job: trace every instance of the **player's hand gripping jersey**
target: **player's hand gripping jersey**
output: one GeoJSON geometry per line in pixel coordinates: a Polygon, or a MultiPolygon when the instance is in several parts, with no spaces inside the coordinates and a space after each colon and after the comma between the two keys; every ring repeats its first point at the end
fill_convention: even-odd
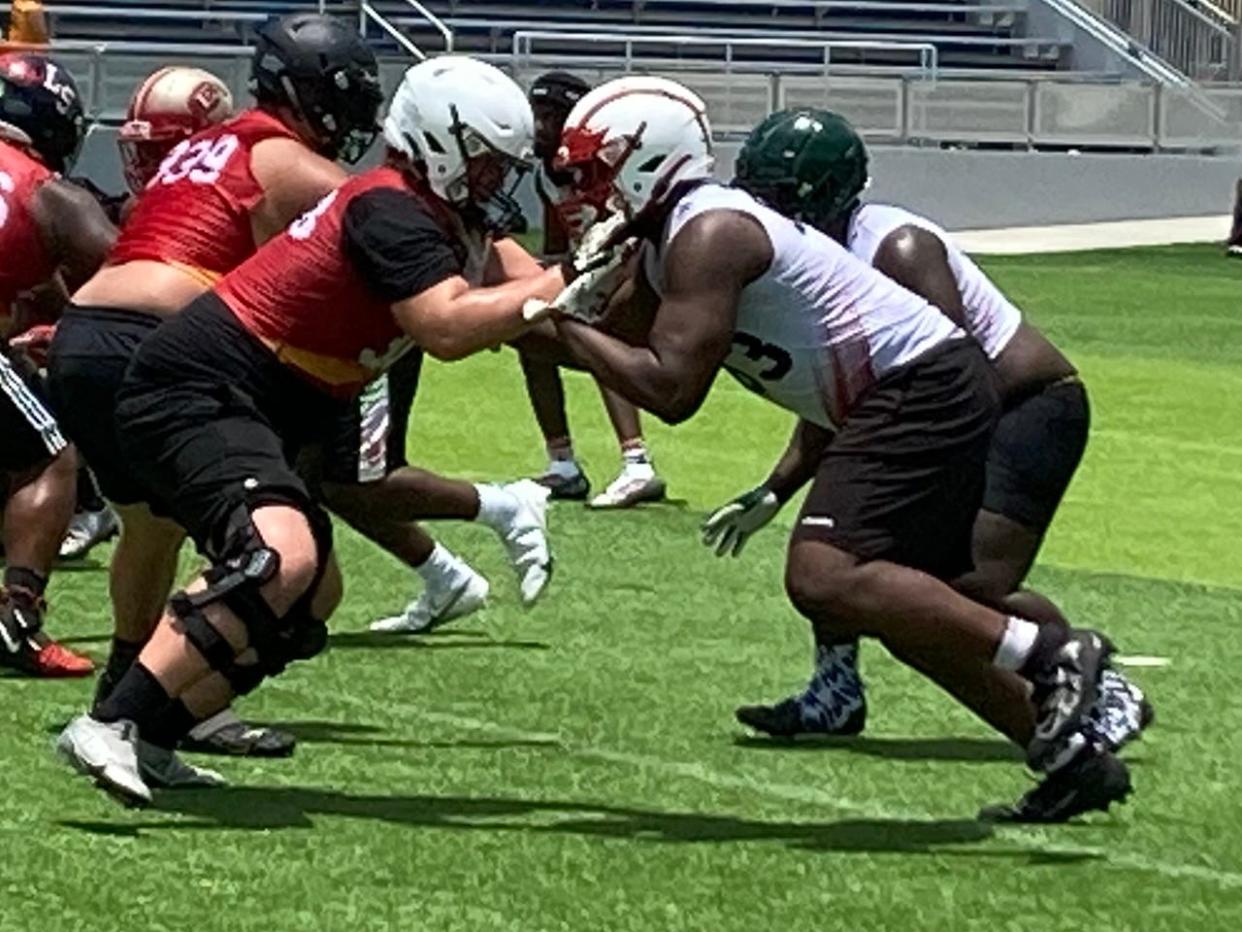
{"type": "Polygon", "coordinates": [[[664,229],[659,252],[649,246],[644,251],[645,275],[658,294],[663,292],[662,254],[684,224],[710,210],[732,210],[752,216],[761,224],[772,244],[773,256],[770,268],[743,290],[738,306],[733,346],[724,366],[746,387],[811,422],[833,430],[841,425],[858,398],[882,376],[963,332],[933,306],[860,262],[833,240],[810,227],[795,223],[763,206],[743,191],[709,183],[694,189],[678,202],[664,229]]]}
{"type": "Polygon", "coordinates": [[[113,266],[137,260],[159,261],[182,270],[209,286],[256,251],[250,212],[265,195],[251,171],[251,152],[258,143],[271,138],[299,138],[274,117],[259,110],[248,110],[231,120],[212,127],[175,145],[138,199],[107,262],[113,266]]]}
{"type": "Polygon", "coordinates": [[[56,263],[46,249],[30,208],[40,185],[58,176],[18,147],[0,141],[0,313],[6,313],[14,300],[19,294],[47,281],[56,270],[56,263]]]}
{"type": "Polygon", "coordinates": [[[467,275],[465,250],[447,230],[428,197],[419,197],[399,171],[384,166],[354,178],[328,196],[218,284],[215,291],[246,329],[271,348],[283,362],[336,398],[354,396],[413,345],[393,316],[391,305],[457,275],[467,275]]]}

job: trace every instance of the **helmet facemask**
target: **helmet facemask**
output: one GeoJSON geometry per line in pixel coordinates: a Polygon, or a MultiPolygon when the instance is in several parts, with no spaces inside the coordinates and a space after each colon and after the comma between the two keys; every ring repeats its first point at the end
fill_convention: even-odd
{"type": "Polygon", "coordinates": [[[503,236],[521,227],[524,221],[522,210],[516,192],[524,176],[531,168],[529,161],[499,149],[483,135],[461,121],[455,105],[449,105],[452,118],[450,133],[459,152],[462,167],[458,175],[445,186],[445,196],[467,224],[479,228],[495,236],[503,236]]]}
{"type": "Polygon", "coordinates": [[[629,159],[641,146],[642,135],[646,127],[644,122],[632,133],[604,142],[605,131],[576,127],[565,131],[555,167],[570,173],[572,192],[557,208],[567,218],[573,218],[573,225],[584,228],[608,215],[619,213],[631,221],[635,213],[617,182],[621,172],[629,159]]]}
{"type": "Polygon", "coordinates": [[[300,94],[297,81],[285,73],[280,79],[286,95],[299,119],[314,133],[319,151],[325,156],[351,165],[357,163],[372,146],[380,130],[377,117],[383,98],[376,80],[367,74],[359,87],[344,69],[335,71],[331,78],[332,89],[323,93],[317,81],[303,83],[300,94]]]}

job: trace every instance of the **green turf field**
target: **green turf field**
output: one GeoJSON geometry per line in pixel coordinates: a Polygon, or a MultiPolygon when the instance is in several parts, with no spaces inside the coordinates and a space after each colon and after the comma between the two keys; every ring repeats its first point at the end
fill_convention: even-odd
{"type": "MultiPolygon", "coordinates": [[[[235,783],[228,791],[163,793],[147,812],[126,812],[53,761],[53,732],[86,702],[91,684],[4,680],[0,930],[255,930],[900,930],[1235,930],[1242,927],[1242,711],[1235,674],[1242,664],[1242,271],[1210,246],[987,260],[986,267],[1083,369],[1093,397],[1094,438],[1033,579],[1079,620],[1108,629],[1126,653],[1169,657],[1169,667],[1134,671],[1157,705],[1158,727],[1128,753],[1139,793],[1128,806],[1069,827],[993,829],[972,820],[980,804],[1009,800],[1030,785],[1013,749],[875,647],[865,651],[872,715],[866,737],[834,746],[774,747],[746,739],[731,717],[735,703],[776,698],[801,683],[810,654],[805,628],[781,597],[782,528],[768,529],[737,562],[718,561],[697,544],[696,527],[708,507],[759,480],[784,442],[788,419],[723,379],[700,417],[677,430],[651,425],[653,445],[676,502],[632,514],[601,514],[561,505],[551,517],[559,569],[547,601],[525,614],[494,539],[474,527],[444,527],[443,537],[493,579],[494,604],[484,615],[429,638],[394,641],[359,634],[373,617],[399,608],[415,591],[413,576],[344,531],[339,538],[348,591],[329,653],[260,690],[243,708],[253,719],[283,723],[303,740],[291,762],[218,762],[235,783]]],[[[416,409],[411,449],[417,462],[468,477],[509,477],[539,469],[542,450],[510,352],[430,369],[416,409]]],[[[95,563],[54,578],[52,629],[102,656],[109,627],[104,568],[95,563]]],[[[592,477],[602,485],[616,468],[606,423],[592,385],[571,375],[572,417],[592,477]]]]}

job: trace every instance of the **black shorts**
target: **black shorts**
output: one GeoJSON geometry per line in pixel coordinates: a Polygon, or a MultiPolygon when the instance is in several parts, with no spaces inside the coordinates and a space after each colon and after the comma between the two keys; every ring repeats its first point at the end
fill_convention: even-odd
{"type": "Polygon", "coordinates": [[[67,442],[51,411],[41,379],[21,358],[10,358],[7,351],[0,351],[0,438],[0,470],[8,472],[22,472],[47,462],[65,449],[67,442]]]}
{"type": "Polygon", "coordinates": [[[987,454],[1001,407],[995,377],[983,351],[971,340],[954,340],[885,375],[860,398],[825,452],[795,529],[793,539],[823,540],[866,561],[882,559],[918,569],[948,581],[972,568],[972,527],[983,497],[987,454]]]}
{"type": "Polygon", "coordinates": [[[120,447],[116,427],[116,398],[128,367],[141,342],[161,323],[161,318],[151,314],[123,309],[69,306],[58,326],[48,356],[48,391],[51,404],[63,428],[94,473],[101,493],[110,501],[123,505],[145,502],[147,493],[137,480],[120,447]]]}
{"type": "Polygon", "coordinates": [[[339,404],[283,365],[272,352],[245,329],[215,294],[207,293],[154,332],[139,348],[118,394],[117,423],[121,449],[152,498],[153,507],[181,524],[205,554],[216,558],[230,548],[230,522],[239,512],[267,503],[287,503],[304,510],[316,531],[331,527],[291,465],[298,445],[313,436],[316,424],[339,413],[339,404]]]}
{"type": "Polygon", "coordinates": [[[1047,530],[1084,453],[1090,427],[1090,412],[1086,390],[1080,381],[1074,378],[1054,383],[1011,407],[1001,417],[989,451],[983,509],[1002,515],[1041,534],[1047,530]]]}
{"type": "Polygon", "coordinates": [[[334,483],[353,484],[375,482],[408,463],[406,456],[406,440],[411,411],[418,386],[424,353],[414,348],[400,358],[390,370],[369,384],[354,403],[327,424],[322,444],[321,478],[334,483]]]}

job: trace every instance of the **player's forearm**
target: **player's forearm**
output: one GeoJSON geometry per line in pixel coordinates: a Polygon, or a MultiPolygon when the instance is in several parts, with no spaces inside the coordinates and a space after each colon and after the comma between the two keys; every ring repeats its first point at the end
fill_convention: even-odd
{"type": "Polygon", "coordinates": [[[552,300],[564,286],[560,270],[554,269],[533,277],[514,280],[497,286],[467,290],[432,313],[421,313],[416,333],[411,333],[417,343],[435,358],[446,361],[457,360],[517,338],[530,327],[530,322],[523,314],[523,303],[533,298],[552,300]]]}
{"type": "Polygon", "coordinates": [[[557,318],[556,324],[559,337],[582,365],[591,370],[604,385],[620,394],[632,403],[669,423],[678,423],[690,417],[701,405],[703,394],[690,387],[689,380],[679,368],[662,359],[647,346],[632,346],[604,332],[568,318],[557,318]]]}
{"type": "Polygon", "coordinates": [[[773,492],[782,505],[815,476],[823,451],[831,440],[831,434],[819,427],[799,419],[786,449],[763,485],[773,492]]]}

